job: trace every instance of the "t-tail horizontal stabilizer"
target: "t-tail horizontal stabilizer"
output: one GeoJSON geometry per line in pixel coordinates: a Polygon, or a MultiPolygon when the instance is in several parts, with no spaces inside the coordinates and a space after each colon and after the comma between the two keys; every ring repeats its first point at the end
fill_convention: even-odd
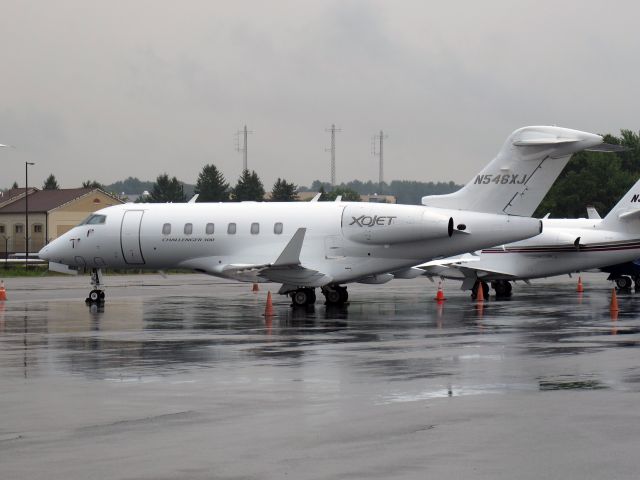
{"type": "Polygon", "coordinates": [[[550,126],[532,126],[519,129],[511,134],[496,157],[485,168],[458,191],[451,194],[427,196],[422,198],[423,205],[450,209],[459,209],[490,213],[503,213],[512,215],[531,216],[567,163],[573,153],[600,145],[603,140],[601,136],[576,130],[550,126]]]}

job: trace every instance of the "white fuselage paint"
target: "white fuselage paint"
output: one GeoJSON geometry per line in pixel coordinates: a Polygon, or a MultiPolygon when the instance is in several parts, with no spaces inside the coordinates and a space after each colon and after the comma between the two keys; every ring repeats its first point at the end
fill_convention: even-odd
{"type": "Polygon", "coordinates": [[[299,262],[303,268],[316,270],[324,275],[326,285],[363,280],[374,275],[408,268],[421,262],[530,237],[540,232],[540,221],[531,218],[417,206],[339,202],[242,202],[232,203],[129,204],[108,207],[95,213],[106,215],[104,224],[84,224],[75,227],[42,249],[39,255],[52,262],[87,268],[139,268],[152,269],[187,268],[218,276],[249,281],[260,281],[259,276],[240,278],[224,271],[228,267],[269,265],[275,261],[300,227],[306,230],[299,262]],[[450,217],[460,230],[449,236],[450,217]],[[282,223],[282,234],[274,233],[274,225],[282,223]],[[207,223],[214,223],[214,233],[206,233],[207,223]],[[236,224],[236,234],[227,233],[231,223],[236,224]],[[164,224],[171,224],[171,233],[163,233],[164,224]],[[259,224],[259,233],[251,233],[252,224],[259,224]],[[185,232],[185,224],[192,224],[192,233],[185,232]]]}
{"type": "Polygon", "coordinates": [[[629,228],[617,230],[603,229],[601,219],[543,219],[544,229],[540,235],[524,240],[501,246],[483,249],[479,260],[456,263],[454,267],[429,267],[428,271],[433,274],[452,279],[464,279],[467,268],[477,272],[478,279],[487,280],[510,280],[542,278],[598,268],[634,260],[640,257],[640,233],[635,222],[629,224],[629,228]],[[573,245],[579,237],[579,246],[573,245]]]}

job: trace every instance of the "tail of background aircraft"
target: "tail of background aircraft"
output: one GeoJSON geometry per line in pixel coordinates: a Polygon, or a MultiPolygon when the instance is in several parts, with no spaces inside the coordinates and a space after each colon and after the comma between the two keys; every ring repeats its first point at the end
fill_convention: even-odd
{"type": "Polygon", "coordinates": [[[640,178],[604,218],[600,224],[599,228],[634,233],[640,233],[640,178]]]}
{"type": "Polygon", "coordinates": [[[601,136],[585,132],[552,126],[530,126],[516,130],[511,134],[494,160],[457,192],[445,195],[424,196],[421,203],[426,206],[453,209],[462,209],[490,213],[502,213],[514,215],[531,216],[568,162],[572,154],[601,144],[603,140],[601,136]]]}

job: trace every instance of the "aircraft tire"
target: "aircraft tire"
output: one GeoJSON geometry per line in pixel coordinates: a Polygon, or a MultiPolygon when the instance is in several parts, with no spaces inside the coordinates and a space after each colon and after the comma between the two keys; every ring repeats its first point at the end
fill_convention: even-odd
{"type": "Polygon", "coordinates": [[[505,280],[496,280],[498,281],[492,282],[492,286],[496,293],[496,296],[501,297],[506,297],[511,295],[512,287],[510,282],[505,280]]]}
{"type": "Polygon", "coordinates": [[[340,292],[340,303],[342,304],[347,303],[348,299],[348,292],[346,287],[338,287],[338,291],[340,292]]]}
{"type": "Polygon", "coordinates": [[[92,302],[96,302],[100,301],[100,291],[98,290],[93,290],[89,293],[89,297],[88,299],[92,302]]]}
{"type": "Polygon", "coordinates": [[[621,290],[630,290],[632,285],[632,281],[630,277],[626,276],[621,276],[615,280],[616,284],[617,287],[621,290]]]}
{"type": "Polygon", "coordinates": [[[298,307],[303,306],[309,304],[309,292],[305,289],[299,289],[294,292],[291,295],[293,305],[298,307]]]}
{"type": "Polygon", "coordinates": [[[340,290],[340,289],[335,288],[333,289],[329,289],[324,292],[325,298],[327,303],[329,304],[336,305],[342,303],[342,296],[340,290]]]}
{"type": "Polygon", "coordinates": [[[301,288],[290,294],[292,300],[293,306],[299,307],[308,305],[312,305],[315,303],[316,299],[315,289],[309,288],[301,288]]]}

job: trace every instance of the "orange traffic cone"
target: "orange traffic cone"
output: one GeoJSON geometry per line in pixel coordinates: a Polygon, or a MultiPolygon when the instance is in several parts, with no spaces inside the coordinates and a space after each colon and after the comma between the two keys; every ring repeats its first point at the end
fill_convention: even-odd
{"type": "Polygon", "coordinates": [[[613,288],[612,289],[612,293],[610,305],[610,312],[617,312],[619,311],[617,297],[616,291],[615,287],[613,288]]]}
{"type": "Polygon", "coordinates": [[[581,278],[581,276],[579,276],[577,287],[577,292],[580,293],[584,292],[583,286],[581,278]]]}
{"type": "Polygon", "coordinates": [[[6,301],[7,299],[5,286],[3,281],[0,281],[0,301],[6,301]]]}
{"type": "Polygon", "coordinates": [[[268,291],[264,315],[266,316],[271,315],[273,315],[273,311],[272,296],[270,291],[268,291]]]}
{"type": "Polygon", "coordinates": [[[477,290],[476,299],[477,302],[483,302],[484,300],[484,295],[482,282],[478,282],[478,286],[477,290]]]}
{"type": "Polygon", "coordinates": [[[252,290],[252,292],[258,292],[259,290],[259,288],[258,283],[253,283],[252,290]]]}
{"type": "Polygon", "coordinates": [[[447,300],[446,299],[444,296],[442,285],[442,284],[441,280],[438,285],[438,288],[436,296],[434,299],[435,300],[439,302],[447,300]]]}

